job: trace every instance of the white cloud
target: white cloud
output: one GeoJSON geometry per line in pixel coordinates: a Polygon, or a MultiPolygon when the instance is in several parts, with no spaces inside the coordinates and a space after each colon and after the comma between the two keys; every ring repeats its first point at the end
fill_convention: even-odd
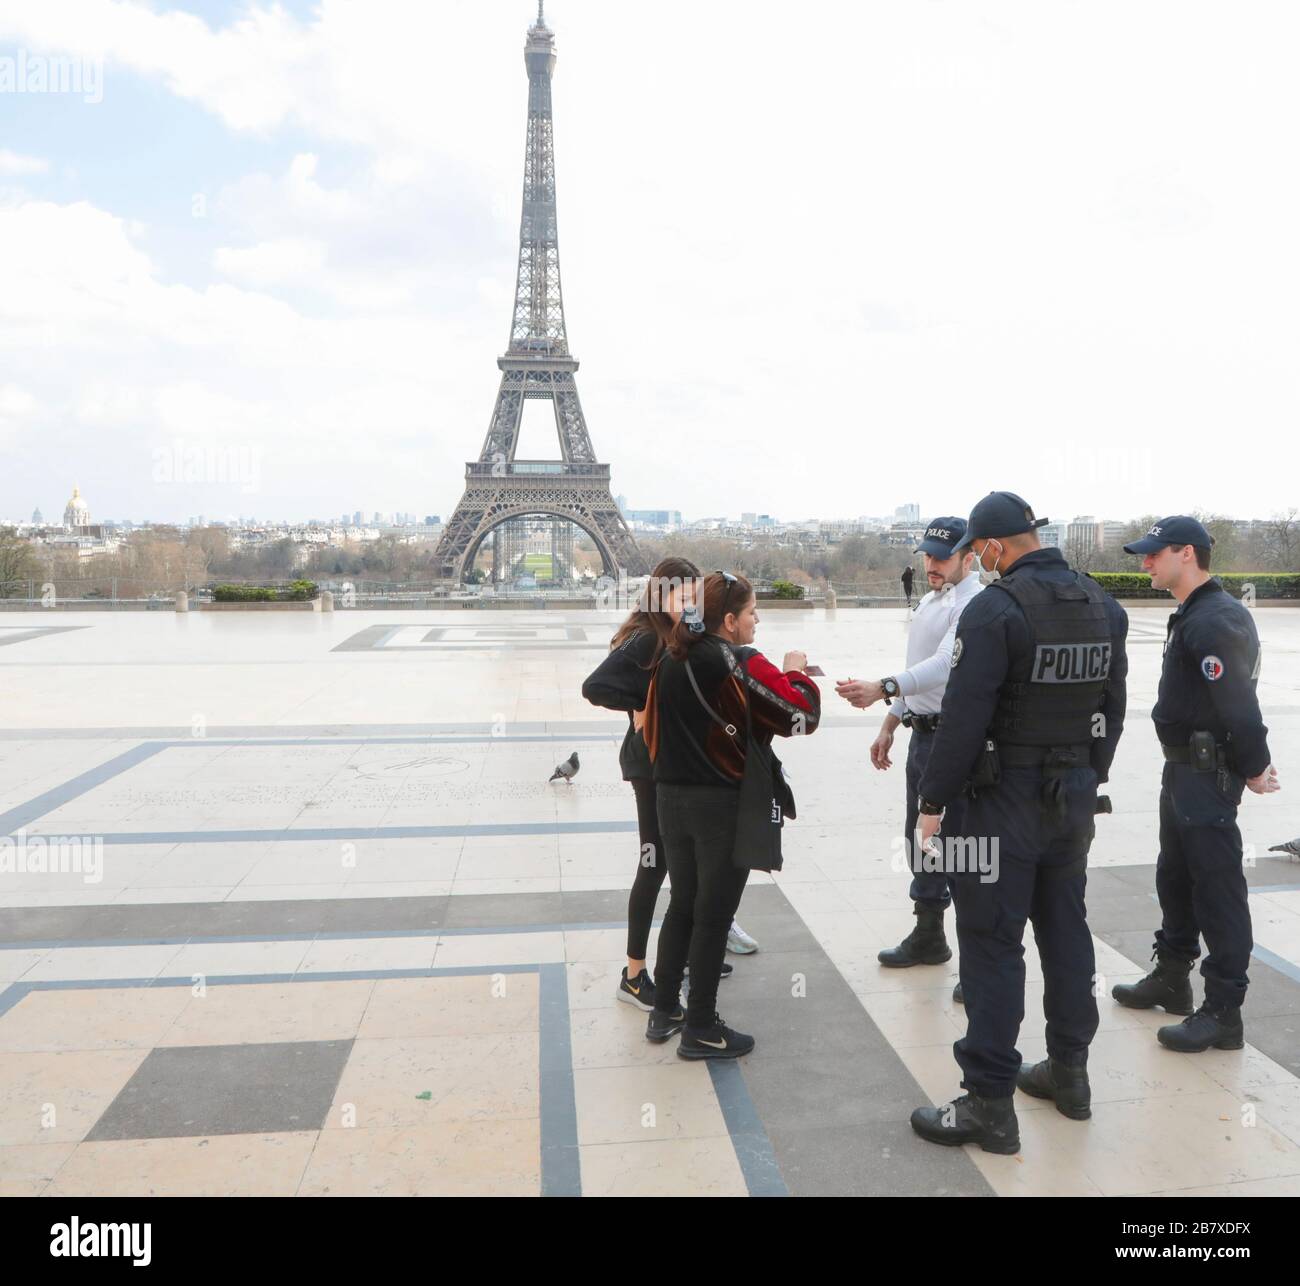
{"type": "Polygon", "coordinates": [[[241,248],[221,247],[214,254],[214,267],[223,275],[247,285],[259,287],[305,283],[309,284],[319,274],[324,263],[325,249],[323,242],[291,239],[284,239],[241,248]]]}
{"type": "Polygon", "coordinates": [[[49,161],[43,158],[23,155],[5,149],[0,149],[0,176],[22,176],[47,173],[49,169],[49,161]]]}

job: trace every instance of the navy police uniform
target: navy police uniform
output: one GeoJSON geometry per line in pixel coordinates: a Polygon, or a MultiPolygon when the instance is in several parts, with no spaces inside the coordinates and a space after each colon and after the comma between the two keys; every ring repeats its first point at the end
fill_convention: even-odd
{"type": "MultiPolygon", "coordinates": [[[[1106,781],[1126,715],[1127,615],[1096,583],[1072,570],[1056,548],[1040,548],[1023,555],[962,612],[938,733],[920,785],[921,811],[932,813],[969,795],[962,830],[967,855],[978,856],[983,845],[993,879],[971,870],[951,874],[968,1030],[953,1048],[968,1092],[1010,1104],[1022,1059],[1015,1045],[1024,1013],[1024,927],[1032,920],[1044,978],[1044,1006],[1048,1057],[1067,1067],[1082,1068],[1099,1021],[1094,988],[1095,956],[1085,912],[1086,858],[1095,829],[1098,784],[1106,781]]],[[[1001,491],[974,507],[965,541],[1014,535],[1044,525],[1021,498],[1001,491]]]]}
{"type": "MultiPolygon", "coordinates": [[[[1163,924],[1155,936],[1156,954],[1192,965],[1200,955],[1199,939],[1203,934],[1208,952],[1201,966],[1207,1004],[1221,1011],[1239,1010],[1247,991],[1247,969],[1253,943],[1237,811],[1246,779],[1264,773],[1271,761],[1256,691],[1262,656],[1258,634],[1250,611],[1210,579],[1193,591],[1169,618],[1158,697],[1152,716],[1165,759],[1159,803],[1159,853],[1155,877],[1163,924]],[[1192,744],[1197,733],[1203,734],[1198,753],[1192,744]]],[[[1153,553],[1168,544],[1194,544],[1208,549],[1213,541],[1197,520],[1178,516],[1160,521],[1146,537],[1124,547],[1131,554],[1153,553]]]]}

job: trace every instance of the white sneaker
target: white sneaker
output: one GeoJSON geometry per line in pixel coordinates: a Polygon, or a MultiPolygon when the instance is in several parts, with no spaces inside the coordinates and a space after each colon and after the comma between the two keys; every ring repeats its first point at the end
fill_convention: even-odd
{"type": "Polygon", "coordinates": [[[738,922],[733,920],[728,933],[727,944],[727,950],[735,954],[749,954],[758,951],[758,943],[739,926],[738,922]]]}

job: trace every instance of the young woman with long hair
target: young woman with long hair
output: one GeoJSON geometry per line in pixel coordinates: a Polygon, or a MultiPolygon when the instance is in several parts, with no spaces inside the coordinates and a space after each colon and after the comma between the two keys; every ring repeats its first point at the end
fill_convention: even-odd
{"type": "Polygon", "coordinates": [[[646,966],[646,953],[657,897],[667,873],[659,827],[653,769],[640,727],[651,677],[682,611],[683,598],[692,599],[701,573],[694,563],[684,558],[668,557],[655,567],[637,605],[613,636],[609,654],[583,684],[582,696],[594,705],[628,712],[628,727],[618,756],[623,778],[631,784],[636,799],[640,857],[628,904],[627,964],[619,981],[617,997],[649,1013],[655,1002],[655,987],[646,966]]]}
{"type": "Polygon", "coordinates": [[[645,1033],[651,1041],[664,1041],[681,1031],[678,1055],[690,1059],[738,1057],[754,1048],[754,1038],[728,1028],[716,1011],[716,996],[729,931],[749,873],[731,862],[747,746],[743,734],[747,703],[756,741],[766,744],[775,736],[810,734],[820,718],[820,695],[815,682],[804,673],[808,660],[802,651],[787,652],[780,670],[752,646],[759,620],[752,585],[744,577],[718,572],[704,578],[702,595],[673,626],[658,666],[646,712],[644,734],[653,764],[659,823],[671,884],[671,898],[660,929],[654,982],[656,999],[645,1033]],[[679,1004],[682,981],[689,965],[690,987],[686,1009],[679,1004]]]}

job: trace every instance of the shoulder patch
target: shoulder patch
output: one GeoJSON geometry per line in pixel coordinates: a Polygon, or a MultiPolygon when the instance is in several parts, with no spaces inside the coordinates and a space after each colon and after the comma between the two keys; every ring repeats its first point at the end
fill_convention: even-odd
{"type": "Polygon", "coordinates": [[[954,642],[950,665],[951,668],[955,668],[960,661],[964,648],[964,640],[958,637],[954,642]]]}
{"type": "Polygon", "coordinates": [[[1221,678],[1224,672],[1224,664],[1218,656],[1208,655],[1201,660],[1200,667],[1205,678],[1212,682],[1221,678]]]}

